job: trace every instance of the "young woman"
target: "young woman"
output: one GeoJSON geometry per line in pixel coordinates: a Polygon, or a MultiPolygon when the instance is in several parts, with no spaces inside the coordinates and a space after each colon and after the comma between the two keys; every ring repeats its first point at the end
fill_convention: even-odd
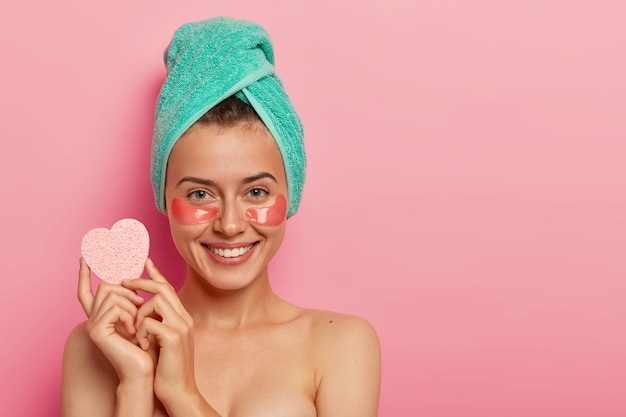
{"type": "Polygon", "coordinates": [[[281,245],[288,218],[296,212],[304,179],[304,159],[301,124],[273,70],[273,56],[266,32],[253,23],[222,18],[187,24],[178,30],[165,55],[168,74],[157,108],[153,149],[153,182],[157,206],[168,216],[172,237],[187,266],[185,281],[178,294],[149,259],[146,265],[147,279],[126,280],[120,285],[101,283],[95,295],[91,291],[90,270],[81,259],[79,275],[79,299],[89,319],[72,332],[66,344],[63,369],[62,416],[131,416],[372,417],[377,416],[380,379],[380,349],[375,330],[363,319],[331,312],[300,308],[279,298],[269,285],[268,264],[281,245]],[[147,300],[139,296],[138,290],[154,295],[147,300]]]}

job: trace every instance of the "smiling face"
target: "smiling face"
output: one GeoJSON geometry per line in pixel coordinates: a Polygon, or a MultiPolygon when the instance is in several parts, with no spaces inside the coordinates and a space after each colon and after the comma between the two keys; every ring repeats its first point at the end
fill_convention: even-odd
{"type": "Polygon", "coordinates": [[[224,127],[213,124],[196,124],[181,137],[172,150],[168,163],[165,189],[167,214],[174,243],[188,264],[190,273],[216,289],[231,290],[245,287],[260,277],[267,277],[267,265],[278,249],[284,237],[287,211],[287,186],[281,154],[276,143],[265,126],[259,123],[242,122],[229,127],[224,127]]]}

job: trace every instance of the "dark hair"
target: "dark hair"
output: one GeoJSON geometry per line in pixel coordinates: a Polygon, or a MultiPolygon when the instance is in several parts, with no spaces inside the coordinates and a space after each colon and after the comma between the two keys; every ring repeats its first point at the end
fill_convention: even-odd
{"type": "Polygon", "coordinates": [[[227,98],[213,107],[199,119],[196,123],[202,125],[215,125],[225,127],[231,127],[241,122],[253,124],[254,123],[259,123],[263,124],[262,120],[252,106],[233,95],[227,98]]]}

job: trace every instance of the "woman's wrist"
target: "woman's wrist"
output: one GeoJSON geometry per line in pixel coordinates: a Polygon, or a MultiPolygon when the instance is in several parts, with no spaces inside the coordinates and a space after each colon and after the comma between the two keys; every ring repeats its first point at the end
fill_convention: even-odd
{"type": "Polygon", "coordinates": [[[210,417],[221,417],[206,401],[197,389],[195,389],[179,395],[171,395],[166,398],[159,398],[169,414],[174,417],[180,416],[191,417],[195,416],[210,417]]]}
{"type": "Polygon", "coordinates": [[[153,378],[141,377],[129,378],[120,382],[117,388],[116,395],[116,408],[115,417],[134,417],[153,416],[154,407],[153,378]]]}

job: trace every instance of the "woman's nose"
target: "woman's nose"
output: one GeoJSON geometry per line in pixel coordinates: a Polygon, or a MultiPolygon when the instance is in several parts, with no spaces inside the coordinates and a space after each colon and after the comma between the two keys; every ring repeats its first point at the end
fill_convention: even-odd
{"type": "Polygon", "coordinates": [[[224,201],[224,203],[220,209],[217,217],[213,223],[215,231],[227,236],[234,236],[244,231],[247,222],[246,221],[243,210],[239,206],[236,201],[224,201]]]}

